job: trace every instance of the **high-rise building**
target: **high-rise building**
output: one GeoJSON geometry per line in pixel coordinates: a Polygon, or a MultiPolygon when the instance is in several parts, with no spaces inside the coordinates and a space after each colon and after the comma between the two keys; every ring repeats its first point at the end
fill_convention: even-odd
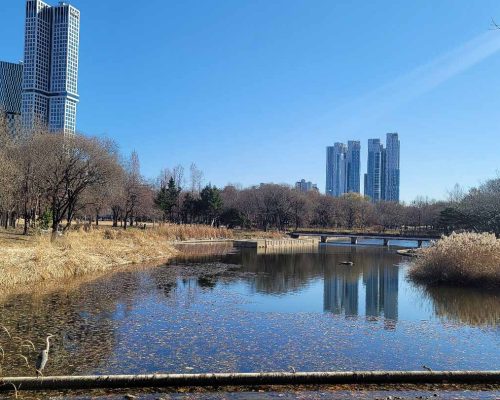
{"type": "Polygon", "coordinates": [[[333,174],[333,169],[334,161],[333,163],[334,155],[334,147],[329,145],[326,149],[326,180],[325,191],[326,195],[333,196],[334,181],[333,174]]]}
{"type": "Polygon", "coordinates": [[[367,174],[365,174],[365,188],[364,193],[374,202],[382,200],[399,202],[400,182],[400,142],[397,133],[388,133],[386,140],[386,148],[381,144],[380,139],[368,139],[368,157],[367,174]]]}
{"type": "Polygon", "coordinates": [[[23,67],[22,63],[17,64],[0,61],[0,112],[2,113],[1,120],[5,122],[7,130],[11,135],[15,135],[20,127],[21,117],[22,91],[22,81],[23,67]]]}
{"type": "Polygon", "coordinates": [[[360,161],[361,157],[360,153],[361,149],[360,141],[348,141],[347,147],[346,162],[346,190],[348,193],[352,192],[356,193],[360,193],[360,161]]]}
{"type": "Polygon", "coordinates": [[[22,109],[22,117],[24,129],[32,129],[39,124],[46,127],[55,132],[74,133],[76,129],[76,108],[79,100],[77,83],[78,75],[78,65],[80,18],[80,11],[67,3],[60,2],[58,6],[51,6],[40,0],[26,0],[26,14],[22,109]]]}
{"type": "Polygon", "coordinates": [[[300,191],[302,192],[317,191],[318,189],[317,185],[309,181],[305,181],[305,179],[301,179],[301,180],[296,182],[295,187],[295,189],[300,191]]]}
{"type": "Polygon", "coordinates": [[[346,158],[347,148],[345,144],[337,142],[332,146],[327,147],[326,183],[326,194],[332,196],[338,197],[346,192],[346,158]]]}
{"type": "Polygon", "coordinates": [[[368,139],[368,160],[366,180],[365,191],[365,196],[368,196],[374,202],[380,201],[382,198],[382,168],[383,146],[380,141],[380,139],[368,139]]]}
{"type": "Polygon", "coordinates": [[[398,137],[398,133],[387,133],[386,142],[384,177],[384,199],[387,201],[399,201],[400,183],[400,142],[398,137]]]}

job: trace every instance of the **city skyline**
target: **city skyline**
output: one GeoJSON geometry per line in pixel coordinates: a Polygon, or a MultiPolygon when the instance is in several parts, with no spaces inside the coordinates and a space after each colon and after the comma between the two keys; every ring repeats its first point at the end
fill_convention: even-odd
{"type": "MultiPolygon", "coordinates": [[[[90,134],[106,135],[118,140],[125,155],[137,149],[145,175],[154,178],[160,168],[196,161],[212,183],[222,186],[231,181],[247,186],[263,181],[286,182],[293,184],[292,176],[306,176],[324,191],[324,149],[330,142],[331,132],[343,132],[339,142],[355,137],[362,141],[361,170],[366,170],[367,149],[365,144],[371,132],[399,130],[404,133],[401,188],[401,200],[412,201],[418,194],[442,199],[456,182],[468,188],[496,175],[499,167],[493,150],[465,165],[462,160],[470,156],[470,148],[465,144],[471,136],[489,149],[495,149],[498,120],[492,87],[500,86],[499,67],[500,34],[488,30],[491,18],[500,15],[500,5],[492,1],[477,1],[473,9],[463,0],[446,5],[421,6],[383,2],[379,4],[334,4],[320,0],[313,9],[303,2],[263,4],[211,2],[195,10],[188,4],[155,3],[137,11],[134,19],[127,10],[129,2],[111,0],[106,2],[73,0],[72,4],[85,10],[85,20],[95,23],[82,28],[81,94],[87,100],[79,106],[78,129],[90,134]],[[153,60],[163,66],[161,80],[154,74],[130,80],[153,60]],[[354,29],[349,20],[374,16],[373,24],[362,33],[354,29]],[[137,22],[141,28],[133,34],[122,27],[137,22]],[[214,156],[225,148],[225,163],[216,162],[214,156]],[[408,42],[414,43],[411,51],[402,50],[408,42]],[[437,175],[432,172],[446,168],[446,174],[437,175]],[[382,7],[388,13],[376,13],[382,7]],[[129,57],[131,47],[136,57],[129,57]]],[[[22,58],[24,10],[19,1],[7,0],[1,5],[0,28],[0,59],[16,63],[22,58]]]]}

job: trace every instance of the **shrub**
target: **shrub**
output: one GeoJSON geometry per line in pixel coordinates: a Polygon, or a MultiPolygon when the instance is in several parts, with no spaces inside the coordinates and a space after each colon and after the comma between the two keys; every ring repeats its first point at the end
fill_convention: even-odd
{"type": "Polygon", "coordinates": [[[500,286],[500,241],[494,234],[482,233],[454,233],[449,236],[442,238],[429,248],[423,249],[419,252],[419,257],[413,262],[409,272],[410,278],[423,283],[440,284],[438,283],[465,285],[488,286],[500,286]]]}

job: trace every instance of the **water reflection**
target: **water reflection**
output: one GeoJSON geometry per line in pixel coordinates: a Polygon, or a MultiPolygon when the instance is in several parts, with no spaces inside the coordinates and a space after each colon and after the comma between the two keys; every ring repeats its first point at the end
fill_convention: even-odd
{"type": "MultiPolygon", "coordinates": [[[[251,276],[242,279],[248,284],[250,292],[273,296],[305,296],[308,288],[316,282],[322,281],[323,311],[348,317],[365,316],[367,320],[384,317],[386,328],[393,329],[403,311],[403,319],[419,320],[435,317],[475,326],[484,325],[494,326],[500,323],[500,296],[496,293],[465,288],[420,288],[407,281],[404,260],[393,251],[377,247],[322,246],[316,250],[310,249],[302,252],[284,251],[243,250],[240,254],[230,254],[223,259],[227,262],[242,263],[243,271],[252,272],[251,276]],[[353,266],[339,265],[343,261],[353,261],[353,266]],[[406,288],[404,293],[400,293],[402,287],[406,288]]],[[[317,292],[314,296],[322,296],[317,292]]],[[[269,303],[274,302],[270,297],[269,303]]]]}
{"type": "MultiPolygon", "coordinates": [[[[114,320],[118,314],[124,316],[132,310],[135,296],[140,286],[140,275],[136,273],[124,273],[116,275],[112,279],[85,284],[84,289],[67,292],[63,290],[44,296],[34,293],[9,297],[0,307],[0,322],[10,330],[14,336],[33,341],[37,349],[44,347],[44,339],[49,333],[55,335],[51,345],[51,366],[57,365],[57,370],[70,374],[81,371],[82,366],[91,365],[97,368],[105,364],[106,358],[112,354],[117,342],[114,320]]],[[[16,374],[32,375],[36,353],[26,348],[27,353],[23,353],[28,359],[29,366],[18,356],[20,344],[3,337],[0,343],[4,348],[8,357],[9,373],[16,374]]],[[[50,372],[50,366],[46,369],[50,372]]]]}
{"type": "Polygon", "coordinates": [[[304,253],[284,252],[243,251],[241,255],[230,255],[227,260],[234,261],[239,257],[245,271],[252,271],[258,275],[248,280],[252,292],[270,295],[284,295],[292,293],[299,293],[316,280],[323,280],[323,310],[335,314],[350,316],[361,315],[360,302],[364,302],[364,315],[370,318],[384,316],[386,319],[396,321],[398,317],[399,263],[401,259],[396,254],[375,248],[365,248],[322,246],[316,251],[310,250],[304,253]],[[353,266],[340,265],[341,261],[353,261],[353,266]]]}
{"type": "Polygon", "coordinates": [[[474,289],[468,289],[449,287],[422,287],[422,292],[432,300],[434,312],[439,318],[473,326],[495,326],[500,325],[500,293],[493,291],[474,289]]]}
{"type": "MultiPolygon", "coordinates": [[[[183,372],[186,367],[202,371],[245,371],[285,369],[290,365],[307,370],[345,368],[409,368],[405,354],[412,354],[413,369],[434,360],[436,366],[447,368],[498,368],[498,333],[500,306],[499,294],[460,288],[419,288],[405,280],[405,267],[400,265],[401,257],[383,248],[323,246],[318,249],[301,252],[262,253],[250,250],[227,254],[227,248],[209,256],[206,249],[198,250],[195,258],[184,260],[179,264],[119,273],[43,295],[34,293],[12,296],[0,304],[0,323],[8,327],[17,336],[34,341],[38,350],[48,332],[57,335],[47,374],[174,372],[183,372]],[[258,312],[249,312],[245,305],[259,302],[258,312]],[[343,261],[353,261],[353,266],[339,265],[343,261]]],[[[0,331],[0,344],[5,350],[9,375],[34,375],[20,357],[16,357],[19,345],[8,340],[0,331]]],[[[23,351],[33,366],[36,355],[25,347],[23,351]]]]}
{"type": "Polygon", "coordinates": [[[390,265],[375,265],[363,277],[364,283],[366,287],[366,316],[378,317],[383,314],[385,318],[393,320],[398,320],[398,300],[399,278],[399,267],[390,265]]]}

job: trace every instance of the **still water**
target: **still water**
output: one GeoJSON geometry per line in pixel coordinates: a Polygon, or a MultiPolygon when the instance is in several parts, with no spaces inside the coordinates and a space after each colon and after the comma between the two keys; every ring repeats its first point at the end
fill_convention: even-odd
{"type": "Polygon", "coordinates": [[[252,250],[238,252],[228,249],[226,254],[192,257],[161,267],[132,269],[48,293],[38,292],[8,297],[0,306],[0,321],[17,339],[11,340],[0,330],[0,344],[5,351],[2,375],[32,375],[36,354],[24,340],[30,339],[38,350],[43,347],[45,334],[56,334],[45,374],[97,374],[173,372],[177,373],[251,371],[402,369],[421,370],[423,365],[435,369],[500,369],[500,294],[463,288],[427,288],[417,286],[407,280],[405,260],[392,249],[372,246],[321,245],[319,249],[299,252],[263,253],[252,250]],[[353,261],[353,266],[340,265],[340,261],[353,261]],[[27,356],[29,366],[19,354],[27,356]]]}

